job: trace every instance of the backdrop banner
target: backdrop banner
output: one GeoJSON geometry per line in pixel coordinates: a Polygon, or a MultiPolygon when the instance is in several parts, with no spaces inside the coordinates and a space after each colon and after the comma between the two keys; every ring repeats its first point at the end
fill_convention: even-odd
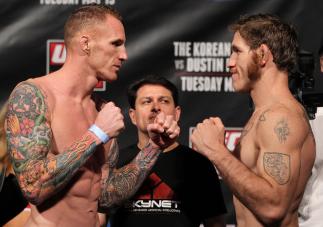
{"type": "MultiPolygon", "coordinates": [[[[31,77],[38,77],[59,69],[66,59],[66,52],[63,39],[63,28],[68,15],[77,7],[93,2],[114,6],[123,16],[127,39],[126,44],[129,58],[120,71],[118,80],[111,84],[104,82],[98,84],[95,90],[104,99],[114,101],[122,110],[125,116],[126,124],[126,129],[118,138],[121,148],[136,142],[136,129],[130,122],[128,115],[128,107],[126,95],[126,89],[130,83],[147,75],[153,74],[163,76],[176,84],[180,92],[180,104],[182,109],[180,142],[189,145],[189,136],[196,124],[206,118],[212,116],[220,116],[227,128],[225,140],[229,149],[233,150],[240,136],[242,128],[252,112],[252,104],[248,95],[235,93],[232,86],[232,80],[227,65],[231,50],[232,33],[228,30],[228,26],[243,14],[250,13],[273,13],[281,17],[286,21],[294,24],[298,31],[301,49],[313,53],[316,66],[313,74],[315,78],[315,86],[313,91],[323,92],[323,76],[318,73],[319,63],[317,53],[321,44],[323,29],[323,1],[317,0],[308,1],[302,0],[181,0],[174,1],[168,0],[157,1],[147,0],[124,1],[118,0],[31,0],[27,1],[17,0],[1,0],[0,5],[0,60],[1,83],[0,94],[0,104],[3,104],[16,84],[31,77]]],[[[228,225],[235,225],[235,218],[232,203],[232,196],[225,184],[222,184],[228,210],[227,221],[228,225]]]]}

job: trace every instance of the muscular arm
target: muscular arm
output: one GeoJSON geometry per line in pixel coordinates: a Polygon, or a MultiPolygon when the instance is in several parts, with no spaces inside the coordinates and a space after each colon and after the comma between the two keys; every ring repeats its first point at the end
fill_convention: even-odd
{"type": "MultiPolygon", "coordinates": [[[[252,171],[239,161],[226,152],[222,154],[221,160],[215,161],[217,166],[236,197],[263,223],[271,223],[282,220],[291,207],[296,191],[300,175],[300,153],[305,139],[309,132],[309,128],[304,124],[304,120],[282,108],[277,109],[279,110],[265,112],[259,119],[256,126],[256,131],[255,146],[259,148],[256,170],[252,171]]],[[[248,152],[256,152],[254,151],[245,151],[248,152]]]]}
{"type": "Polygon", "coordinates": [[[225,133],[222,123],[216,124],[205,123],[206,127],[200,126],[202,131],[207,131],[207,133],[197,133],[193,139],[197,141],[200,149],[214,164],[221,174],[223,179],[231,189],[233,193],[239,200],[243,204],[254,214],[259,221],[265,224],[270,224],[281,221],[290,209],[295,195],[300,175],[300,153],[305,139],[309,133],[309,129],[306,125],[305,121],[301,117],[287,111],[279,109],[274,111],[269,111],[259,118],[254,130],[256,130],[255,137],[244,142],[244,137],[241,142],[241,149],[245,156],[253,157],[256,153],[256,165],[253,169],[249,169],[246,165],[235,157],[228,151],[223,142],[224,140],[223,135],[221,139],[215,138],[213,136],[225,133]],[[213,142],[214,140],[219,142],[213,142]]]}
{"type": "Polygon", "coordinates": [[[53,137],[49,122],[46,116],[48,107],[46,103],[46,98],[37,87],[29,83],[22,83],[16,87],[11,96],[9,102],[6,120],[6,130],[9,152],[19,184],[25,197],[32,203],[38,205],[64,187],[79,169],[94,152],[96,147],[95,136],[87,131],[79,140],[75,142],[63,152],[54,156],[49,156],[53,137]]]}
{"type": "Polygon", "coordinates": [[[150,171],[162,150],[175,143],[180,131],[179,127],[173,116],[169,115],[167,116],[161,111],[156,117],[153,123],[149,124],[147,128],[149,138],[150,138],[148,143],[129,164],[119,169],[115,169],[118,154],[118,150],[115,142],[112,146],[105,168],[110,170],[108,174],[104,174],[101,182],[101,189],[102,191],[100,199],[100,206],[103,208],[110,208],[114,205],[120,205],[125,200],[131,197],[138,189],[150,171]]]}
{"type": "Polygon", "coordinates": [[[129,164],[126,165],[119,169],[116,169],[116,167],[118,156],[118,149],[117,144],[115,141],[111,146],[109,155],[105,168],[109,169],[107,176],[102,179],[101,187],[100,208],[110,208],[116,205],[119,205],[127,199],[134,195],[150,171],[157,159],[161,151],[161,149],[153,146],[151,143],[148,143],[129,164]]]}

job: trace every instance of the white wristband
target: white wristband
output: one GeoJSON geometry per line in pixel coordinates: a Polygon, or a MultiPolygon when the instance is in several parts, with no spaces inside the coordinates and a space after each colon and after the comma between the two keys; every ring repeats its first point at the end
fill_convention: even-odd
{"type": "Polygon", "coordinates": [[[92,132],[104,143],[108,142],[110,138],[109,137],[103,130],[94,124],[88,129],[88,130],[92,132]]]}

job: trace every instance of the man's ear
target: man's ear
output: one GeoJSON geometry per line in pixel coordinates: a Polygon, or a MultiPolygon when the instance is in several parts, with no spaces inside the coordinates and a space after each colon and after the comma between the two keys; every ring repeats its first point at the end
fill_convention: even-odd
{"type": "Polygon", "coordinates": [[[270,50],[266,44],[261,44],[259,48],[257,49],[257,53],[260,66],[265,66],[268,61],[272,58],[272,55],[270,50]]]}
{"type": "Polygon", "coordinates": [[[135,110],[132,108],[130,108],[128,112],[129,116],[131,120],[132,124],[137,125],[136,123],[135,110]]]}
{"type": "Polygon", "coordinates": [[[90,53],[89,41],[89,37],[87,35],[83,35],[81,38],[79,44],[80,42],[80,47],[82,51],[83,54],[84,52],[84,55],[89,55],[90,53]]]}

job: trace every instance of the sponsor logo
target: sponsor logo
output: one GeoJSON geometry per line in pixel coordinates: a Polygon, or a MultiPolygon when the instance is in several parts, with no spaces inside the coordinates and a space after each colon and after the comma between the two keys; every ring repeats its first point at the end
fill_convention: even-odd
{"type": "MultiPolygon", "coordinates": [[[[57,40],[51,39],[53,40],[47,40],[47,45],[46,66],[46,72],[47,74],[54,71],[58,70],[64,63],[66,59],[66,50],[64,40],[57,40]]],[[[106,82],[104,81],[99,81],[95,88],[94,87],[94,91],[105,91],[106,89],[106,82]]]]}
{"type": "Polygon", "coordinates": [[[144,182],[132,200],[125,204],[124,207],[130,212],[151,212],[174,213],[180,213],[181,211],[179,206],[180,202],[176,200],[176,197],[174,192],[169,185],[167,185],[156,173],[152,173],[144,182]]]}
{"type": "Polygon", "coordinates": [[[127,203],[124,205],[125,209],[129,212],[138,213],[147,213],[145,212],[154,213],[164,213],[162,214],[169,213],[181,213],[181,209],[179,208],[180,204],[180,202],[179,201],[169,200],[136,200],[127,203]]]}
{"type": "Polygon", "coordinates": [[[171,209],[171,208],[175,209],[178,208],[178,203],[177,201],[169,200],[138,200],[134,201],[130,204],[132,208],[167,208],[171,209]]]}
{"type": "Polygon", "coordinates": [[[144,182],[135,197],[137,199],[174,199],[175,196],[174,192],[169,185],[166,184],[157,174],[153,173],[149,175],[149,176],[144,182]]]}
{"type": "Polygon", "coordinates": [[[227,147],[230,151],[233,151],[238,143],[241,136],[241,135],[243,128],[226,128],[225,135],[225,143],[227,147]]]}

